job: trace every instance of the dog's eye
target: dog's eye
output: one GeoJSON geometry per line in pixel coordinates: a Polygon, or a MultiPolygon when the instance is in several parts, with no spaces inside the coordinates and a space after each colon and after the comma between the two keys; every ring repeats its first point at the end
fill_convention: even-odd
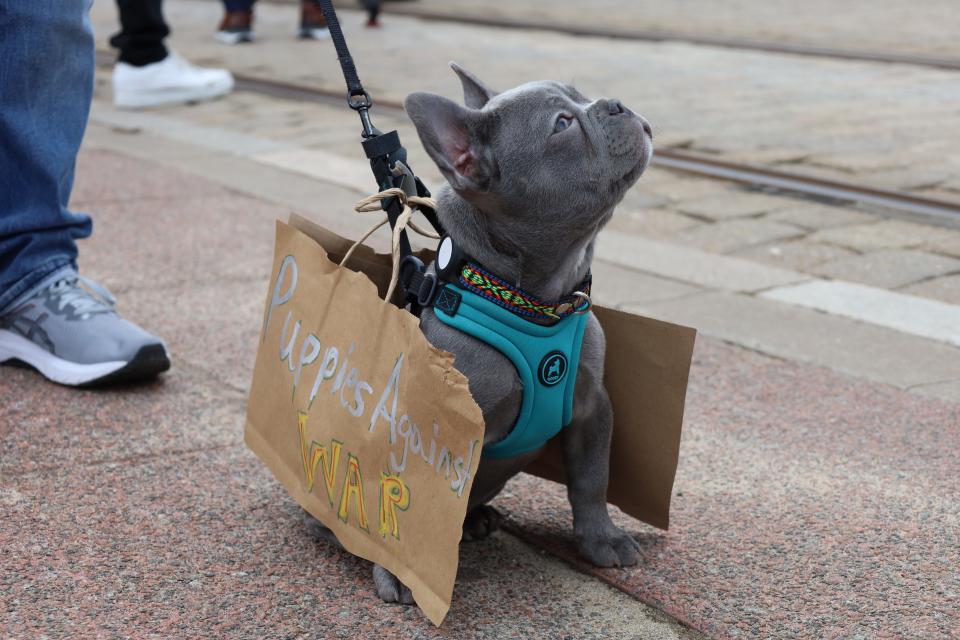
{"type": "Polygon", "coordinates": [[[574,119],[564,115],[559,115],[556,121],[553,133],[559,133],[565,130],[571,126],[573,120],[574,119]]]}

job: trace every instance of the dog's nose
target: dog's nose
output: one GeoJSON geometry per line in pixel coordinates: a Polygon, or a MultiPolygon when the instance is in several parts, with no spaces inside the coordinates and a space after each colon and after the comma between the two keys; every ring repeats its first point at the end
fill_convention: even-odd
{"type": "Polygon", "coordinates": [[[626,109],[621,101],[614,99],[610,99],[612,100],[608,100],[608,111],[610,115],[615,115],[625,113],[626,109]]]}

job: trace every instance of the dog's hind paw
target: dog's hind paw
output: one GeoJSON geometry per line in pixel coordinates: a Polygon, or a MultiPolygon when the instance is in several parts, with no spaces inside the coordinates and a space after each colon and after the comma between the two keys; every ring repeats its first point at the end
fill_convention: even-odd
{"type": "Polygon", "coordinates": [[[316,539],[325,541],[341,548],[343,547],[332,531],[309,513],[304,510],[303,515],[303,522],[309,534],[316,539]]]}
{"type": "Polygon", "coordinates": [[[372,573],[377,593],[380,598],[386,602],[396,602],[407,605],[413,605],[415,602],[411,590],[405,585],[395,576],[380,565],[374,564],[372,573]]]}
{"type": "Polygon", "coordinates": [[[578,549],[581,555],[597,566],[604,567],[622,567],[635,565],[638,561],[640,549],[639,543],[632,537],[614,526],[610,526],[604,530],[582,536],[578,541],[578,549]]]}
{"type": "Polygon", "coordinates": [[[487,505],[479,505],[466,514],[463,529],[462,540],[467,541],[475,541],[485,539],[494,532],[499,529],[502,516],[496,509],[487,505]]]}

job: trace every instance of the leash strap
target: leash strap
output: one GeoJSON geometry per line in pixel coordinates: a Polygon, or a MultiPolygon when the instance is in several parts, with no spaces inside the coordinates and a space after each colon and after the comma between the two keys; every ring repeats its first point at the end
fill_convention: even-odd
{"type": "Polygon", "coordinates": [[[320,4],[337,53],[338,60],[342,69],[348,92],[348,104],[357,111],[362,102],[354,106],[353,100],[363,98],[366,108],[373,106],[369,95],[364,89],[360,80],[341,29],[340,24],[331,0],[320,0],[320,4]]]}
{"type": "Polygon", "coordinates": [[[442,228],[433,207],[428,204],[430,193],[408,165],[406,149],[401,145],[397,131],[382,133],[372,123],[369,112],[373,104],[372,98],[362,85],[342,31],[332,0],[318,0],[333,41],[347,88],[347,102],[349,107],[358,112],[363,127],[362,136],[362,145],[381,193],[397,189],[402,190],[406,198],[391,196],[380,200],[380,206],[387,214],[391,229],[395,230],[395,241],[400,263],[400,283],[413,313],[418,314],[421,307],[418,296],[411,294],[410,281],[415,278],[421,278],[425,269],[423,263],[415,258],[404,225],[398,226],[398,222],[405,213],[407,201],[414,203],[438,233],[442,235],[442,228]]]}

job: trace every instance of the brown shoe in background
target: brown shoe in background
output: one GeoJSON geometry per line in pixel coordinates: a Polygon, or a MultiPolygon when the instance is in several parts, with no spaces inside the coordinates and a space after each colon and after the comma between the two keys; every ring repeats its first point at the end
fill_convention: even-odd
{"type": "Polygon", "coordinates": [[[301,0],[301,12],[300,27],[297,35],[302,39],[325,39],[330,37],[329,30],[321,8],[315,0],[301,0]]]}
{"type": "Polygon", "coordinates": [[[236,44],[254,41],[254,34],[252,26],[253,18],[253,10],[243,10],[241,11],[227,11],[215,35],[217,40],[226,44],[236,44]]]}

